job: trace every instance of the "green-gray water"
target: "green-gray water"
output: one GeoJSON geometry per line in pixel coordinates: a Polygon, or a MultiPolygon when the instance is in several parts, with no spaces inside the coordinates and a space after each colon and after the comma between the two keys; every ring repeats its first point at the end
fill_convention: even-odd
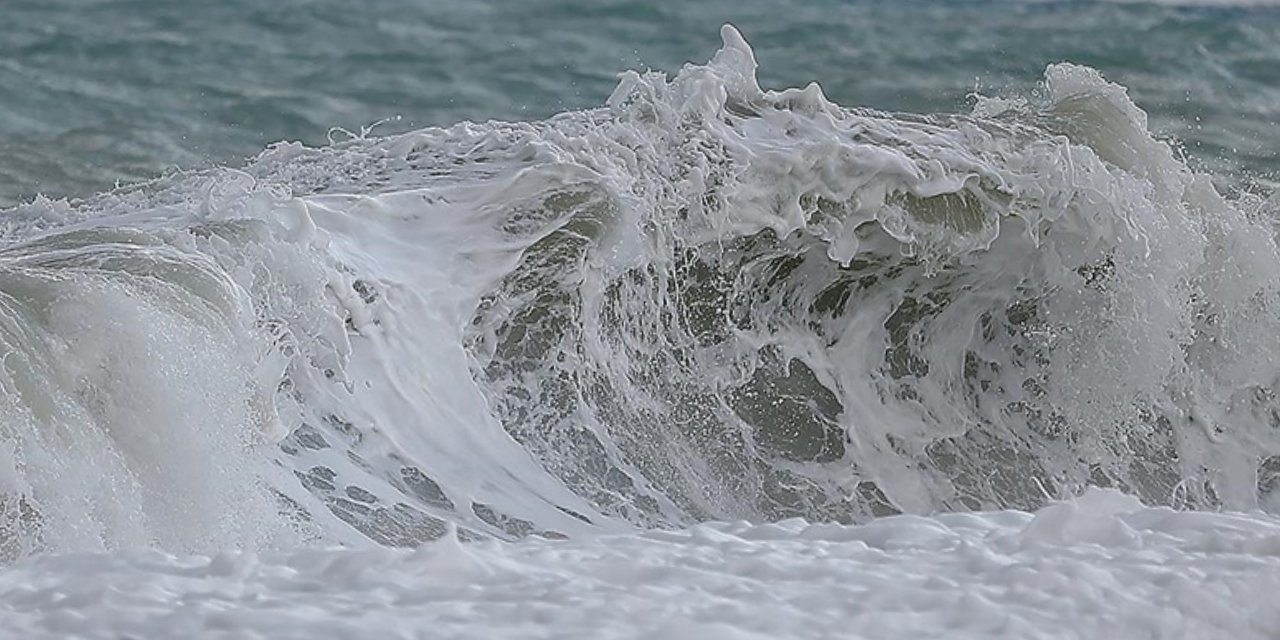
{"type": "Polygon", "coordinates": [[[80,197],[176,169],[240,163],[279,139],[321,144],[333,126],[354,131],[378,121],[399,117],[375,129],[380,134],[471,120],[528,120],[602,104],[624,69],[676,70],[688,60],[702,60],[722,22],[733,22],[750,38],[761,62],[761,83],[767,87],[801,86],[815,80],[839,104],[926,113],[964,111],[975,88],[987,95],[1024,94],[1039,81],[1047,63],[1068,61],[1089,65],[1125,87],[1151,117],[1154,132],[1181,141],[1194,163],[1228,177],[1271,183],[1280,167],[1280,9],[1264,6],[1169,6],[1157,3],[948,1],[770,2],[759,0],[707,3],[625,0],[587,3],[498,0],[379,0],[357,4],[327,0],[184,2],[160,0],[6,0],[0,14],[0,208],[35,196],[80,197]]]}

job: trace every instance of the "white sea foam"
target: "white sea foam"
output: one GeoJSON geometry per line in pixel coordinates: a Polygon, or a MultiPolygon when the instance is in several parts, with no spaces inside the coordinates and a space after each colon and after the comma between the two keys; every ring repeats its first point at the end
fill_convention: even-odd
{"type": "Polygon", "coordinates": [[[769,525],[705,524],[687,530],[583,538],[575,541],[461,544],[451,535],[414,550],[302,550],[269,554],[228,553],[210,557],[175,557],[154,553],[60,555],[30,559],[0,575],[0,633],[22,638],[215,637],[296,639],[397,638],[885,638],[889,637],[1012,638],[1178,637],[1251,639],[1273,637],[1280,615],[1271,602],[1280,583],[1280,523],[1272,518],[1144,508],[1126,495],[1098,492],[1033,513],[1011,512],[891,517],[860,526],[785,521],[769,525]]]}

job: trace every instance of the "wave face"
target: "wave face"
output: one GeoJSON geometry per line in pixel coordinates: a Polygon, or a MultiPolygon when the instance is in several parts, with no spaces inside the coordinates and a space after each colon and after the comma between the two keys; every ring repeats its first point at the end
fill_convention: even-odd
{"type": "Polygon", "coordinates": [[[1228,201],[1147,130],[1145,114],[1093,69],[1052,65],[1035,100],[981,99],[970,115],[923,116],[844,108],[828,101],[819,88],[761,91],[752,50],[727,26],[723,47],[707,65],[688,65],[676,75],[626,73],[606,106],[531,123],[471,123],[313,149],[277,144],[245,167],[181,175],[74,204],[41,200],[6,212],[0,230],[1,413],[0,526],[8,558],[37,551],[152,546],[185,552],[318,541],[412,546],[456,528],[463,537],[573,536],[588,532],[731,519],[859,521],[888,513],[1035,507],[1088,486],[1116,487],[1153,503],[1202,508],[1280,508],[1280,254],[1275,243],[1276,202],[1242,196],[1228,201]]]}

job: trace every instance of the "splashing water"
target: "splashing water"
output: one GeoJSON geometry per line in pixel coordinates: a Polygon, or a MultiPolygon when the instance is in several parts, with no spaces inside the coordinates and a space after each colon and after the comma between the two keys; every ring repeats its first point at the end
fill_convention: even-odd
{"type": "Polygon", "coordinates": [[[980,99],[971,115],[910,115],[840,107],[817,87],[764,92],[750,46],[728,26],[723,47],[707,65],[688,65],[676,75],[627,72],[606,106],[531,123],[471,123],[313,149],[277,144],[246,167],[180,175],[76,203],[39,200],[6,212],[0,231],[0,339],[3,343],[0,529],[8,558],[43,550],[156,547],[185,553],[322,541],[414,546],[456,528],[462,537],[554,537],[728,519],[854,522],[892,513],[1034,507],[1093,485],[1119,488],[1150,503],[1207,508],[1280,508],[1279,254],[1274,239],[1275,202],[1245,195],[1229,201],[1148,132],[1144,113],[1093,69],[1051,65],[1036,99],[980,99]]]}

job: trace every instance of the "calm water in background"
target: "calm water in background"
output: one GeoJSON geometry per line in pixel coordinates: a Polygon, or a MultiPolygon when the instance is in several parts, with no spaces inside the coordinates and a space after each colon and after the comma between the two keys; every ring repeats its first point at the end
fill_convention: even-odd
{"type": "Polygon", "coordinates": [[[80,197],[172,169],[239,163],[278,139],[323,144],[332,126],[355,131],[378,120],[399,117],[377,132],[491,119],[540,119],[556,112],[602,105],[623,69],[650,68],[673,72],[688,60],[704,60],[718,47],[718,25],[736,23],[757,50],[764,86],[778,88],[817,82],[839,104],[919,112],[963,112],[975,87],[989,96],[1032,92],[1047,62],[1067,60],[1093,66],[1128,88],[1160,134],[1180,141],[1194,161],[1229,182],[1273,184],[1280,162],[1280,8],[1074,2],[818,2],[742,0],[710,3],[621,0],[581,3],[510,0],[377,0],[366,3],[313,0],[178,2],[163,0],[2,0],[0,40],[0,207],[43,195],[80,197]]]}

